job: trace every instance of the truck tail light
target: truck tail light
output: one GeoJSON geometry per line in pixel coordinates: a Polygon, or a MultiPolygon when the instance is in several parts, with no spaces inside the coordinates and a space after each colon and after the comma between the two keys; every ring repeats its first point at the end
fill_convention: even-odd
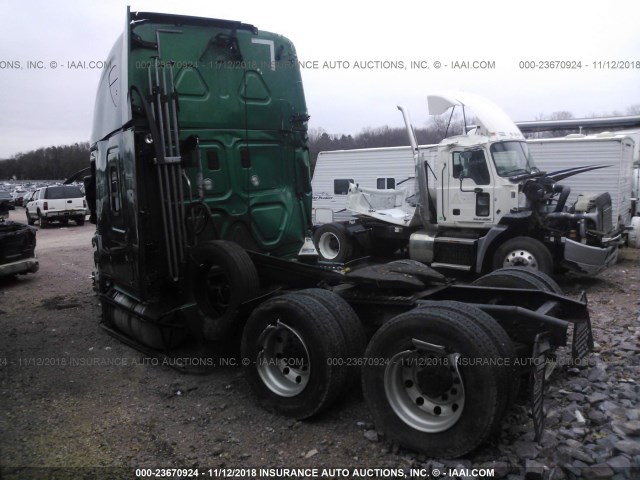
{"type": "Polygon", "coordinates": [[[86,208],[87,207],[86,200],[83,199],[83,207],[86,208]]]}
{"type": "Polygon", "coordinates": [[[48,210],[48,202],[45,201],[43,204],[43,210],[48,210]]]}

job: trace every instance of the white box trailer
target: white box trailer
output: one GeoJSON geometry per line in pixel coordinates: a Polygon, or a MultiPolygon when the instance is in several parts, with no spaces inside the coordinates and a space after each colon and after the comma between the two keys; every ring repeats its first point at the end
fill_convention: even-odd
{"type": "Polygon", "coordinates": [[[612,219],[619,224],[629,225],[634,214],[633,173],[633,160],[635,145],[634,139],[628,135],[609,132],[593,135],[583,135],[575,134],[560,138],[527,140],[529,150],[537,167],[541,170],[550,172],[582,166],[609,165],[608,167],[587,172],[564,179],[559,183],[571,187],[571,193],[566,205],[570,205],[575,202],[579,193],[609,193],[612,201],[612,219]]]}
{"type": "Polygon", "coordinates": [[[635,200],[634,216],[640,216],[640,129],[629,129],[627,130],[622,130],[614,132],[617,134],[623,134],[632,138],[635,143],[633,155],[633,177],[632,188],[633,196],[635,200]]]}
{"type": "Polygon", "coordinates": [[[383,189],[392,190],[403,185],[415,176],[415,169],[412,151],[410,146],[393,147],[329,151],[319,152],[312,181],[313,197],[313,206],[312,215],[314,224],[330,223],[334,221],[347,220],[353,216],[346,208],[349,183],[355,183],[364,188],[383,189]]]}

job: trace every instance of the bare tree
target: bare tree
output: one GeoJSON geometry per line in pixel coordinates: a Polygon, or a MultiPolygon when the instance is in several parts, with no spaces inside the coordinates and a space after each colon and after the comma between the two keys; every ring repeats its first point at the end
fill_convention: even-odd
{"type": "Polygon", "coordinates": [[[640,115],[640,104],[634,104],[628,107],[627,106],[626,113],[628,115],[640,115]]]}

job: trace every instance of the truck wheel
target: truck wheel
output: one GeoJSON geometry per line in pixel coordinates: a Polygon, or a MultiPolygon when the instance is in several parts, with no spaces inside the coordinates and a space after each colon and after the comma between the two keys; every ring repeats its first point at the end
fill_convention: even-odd
{"type": "Polygon", "coordinates": [[[347,389],[357,383],[360,377],[360,367],[357,366],[357,362],[351,362],[347,359],[357,359],[362,358],[366,347],[366,339],[362,324],[358,316],[349,304],[340,296],[328,290],[317,288],[301,290],[294,294],[313,298],[323,305],[335,318],[344,338],[346,347],[346,356],[343,360],[344,365],[347,365],[347,383],[345,387],[347,389]]]}
{"type": "MultiPolygon", "coordinates": [[[[497,270],[488,274],[473,282],[472,285],[490,287],[513,288],[532,289],[555,293],[559,294],[563,294],[561,287],[552,279],[548,275],[530,268],[514,268],[516,267],[497,270]]],[[[546,365],[545,375],[548,379],[555,367],[555,363],[551,362],[546,365]]],[[[494,303],[500,303],[500,299],[494,299],[494,303]]]]}
{"type": "MultiPolygon", "coordinates": [[[[517,357],[514,345],[507,333],[493,317],[476,307],[461,302],[451,301],[426,301],[420,303],[417,308],[430,310],[436,309],[454,312],[463,316],[467,319],[474,322],[483,329],[486,335],[490,337],[498,352],[499,358],[503,360],[502,365],[496,365],[500,371],[499,377],[504,377],[503,382],[502,390],[507,393],[504,409],[505,413],[512,406],[517,396],[520,385],[520,371],[515,362],[517,357]]],[[[501,423],[499,420],[496,424],[496,430],[500,427],[501,423]]]]}
{"type": "Polygon", "coordinates": [[[28,225],[33,226],[35,224],[35,220],[31,218],[31,217],[28,210],[26,210],[26,217],[28,225]]]}
{"type": "Polygon", "coordinates": [[[365,366],[363,370],[363,393],[373,414],[377,428],[385,433],[388,438],[407,448],[420,451],[430,457],[459,457],[475,449],[492,433],[495,424],[503,412],[502,387],[491,360],[497,358],[498,352],[490,338],[478,324],[452,311],[416,309],[398,316],[383,325],[373,337],[365,354],[365,366]]]}
{"type": "Polygon", "coordinates": [[[247,321],[243,332],[241,346],[244,368],[248,382],[261,405],[268,410],[299,419],[309,418],[330,406],[344,391],[347,378],[346,369],[336,361],[346,355],[346,344],[335,318],[318,300],[299,294],[287,294],[266,301],[254,311],[247,321]]]}
{"type": "Polygon", "coordinates": [[[75,223],[79,226],[83,226],[85,223],[85,218],[83,215],[82,217],[78,217],[75,219],[75,223]]]}
{"type": "Polygon", "coordinates": [[[47,218],[42,215],[40,211],[37,212],[40,228],[44,229],[45,228],[49,225],[48,224],[47,218]]]}
{"type": "Polygon", "coordinates": [[[190,259],[190,267],[187,275],[190,280],[190,289],[193,294],[203,321],[202,328],[202,334],[209,340],[219,339],[227,333],[233,325],[239,314],[241,303],[258,296],[260,286],[257,271],[251,259],[244,249],[233,242],[217,240],[204,243],[192,249],[190,259]]]}
{"type": "Polygon", "coordinates": [[[530,268],[517,268],[513,267],[500,269],[489,273],[474,281],[471,285],[490,287],[509,288],[530,289],[541,290],[556,293],[562,293],[561,288],[547,275],[540,272],[536,275],[534,270],[530,268]]]}
{"type": "Polygon", "coordinates": [[[353,244],[352,240],[341,226],[334,224],[324,224],[317,229],[314,234],[314,240],[321,260],[342,263],[346,262],[351,259],[353,252],[353,244]]]}
{"type": "Polygon", "coordinates": [[[553,259],[548,249],[539,241],[533,238],[521,236],[510,239],[500,246],[496,251],[493,258],[493,269],[495,270],[506,267],[530,267],[541,271],[549,275],[553,272],[553,259]]]}
{"type": "Polygon", "coordinates": [[[541,271],[526,267],[508,267],[488,273],[489,276],[498,272],[517,272],[517,276],[531,278],[536,280],[544,285],[543,290],[559,294],[564,294],[563,290],[553,278],[541,271]]]}

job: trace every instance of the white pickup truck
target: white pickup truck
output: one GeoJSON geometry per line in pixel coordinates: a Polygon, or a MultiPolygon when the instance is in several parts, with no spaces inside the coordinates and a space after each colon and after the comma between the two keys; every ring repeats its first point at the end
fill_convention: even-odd
{"type": "Polygon", "coordinates": [[[26,215],[28,224],[33,225],[37,219],[41,228],[46,227],[50,221],[59,221],[63,224],[67,224],[70,219],[75,221],[77,225],[83,225],[85,221],[86,209],[86,201],[82,192],[77,186],[69,185],[58,185],[39,188],[32,197],[32,199],[26,206],[26,215]]]}

